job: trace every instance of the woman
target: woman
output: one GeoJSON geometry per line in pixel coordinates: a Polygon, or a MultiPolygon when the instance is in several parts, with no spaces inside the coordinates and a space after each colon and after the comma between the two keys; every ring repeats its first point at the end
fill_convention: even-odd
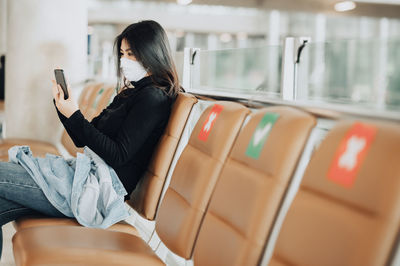
{"type": "MultiPolygon", "coordinates": [[[[166,33],[156,21],[142,21],[129,26],[115,39],[115,46],[118,59],[118,74],[119,80],[118,93],[111,104],[90,122],[85,119],[80,111],[76,102],[71,96],[65,100],[62,89],[53,82],[53,91],[54,101],[60,120],[77,147],[87,146],[98,155],[110,166],[114,169],[129,195],[133,190],[147,167],[149,161],[153,151],[166,126],[169,117],[171,106],[180,88],[176,70],[171,56],[166,33]]],[[[57,217],[65,216],[51,205],[41,190],[24,168],[17,164],[0,162],[0,226],[25,215],[39,213],[57,217]]]]}

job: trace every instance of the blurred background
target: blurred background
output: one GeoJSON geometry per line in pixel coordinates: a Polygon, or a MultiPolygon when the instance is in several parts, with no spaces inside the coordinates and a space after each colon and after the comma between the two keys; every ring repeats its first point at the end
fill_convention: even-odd
{"type": "Polygon", "coordinates": [[[181,80],[183,80],[184,48],[199,48],[188,88],[212,93],[218,91],[270,98],[284,99],[282,88],[287,76],[283,62],[285,43],[288,37],[307,39],[308,43],[296,67],[294,81],[297,92],[293,100],[319,104],[329,103],[391,111],[400,111],[400,0],[360,0],[356,1],[322,0],[163,0],[153,1],[119,0],[0,0],[0,53],[2,57],[0,72],[0,99],[6,98],[2,119],[7,126],[7,136],[28,138],[33,136],[45,140],[57,140],[51,134],[43,134],[43,129],[58,122],[55,116],[49,92],[49,80],[53,78],[52,70],[58,66],[64,68],[68,81],[77,92],[88,81],[116,82],[114,48],[114,39],[128,24],[147,19],[156,20],[166,29],[181,80]],[[39,117],[34,113],[39,109],[48,116],[39,117]],[[28,117],[30,122],[21,124],[28,117]]]}
{"type": "MultiPolygon", "coordinates": [[[[371,56],[369,48],[378,51],[380,47],[374,47],[373,41],[380,40],[386,40],[386,46],[392,41],[400,39],[400,1],[347,1],[343,2],[330,0],[278,0],[274,1],[266,0],[225,0],[209,1],[205,0],[153,1],[111,0],[89,0],[88,7],[88,62],[89,66],[88,73],[90,77],[115,78],[112,55],[113,40],[126,26],[135,21],[146,19],[153,19],[161,23],[167,31],[172,50],[178,52],[183,51],[184,47],[195,47],[204,50],[214,50],[240,48],[258,48],[270,45],[281,45],[285,37],[306,36],[317,42],[334,42],[337,53],[346,52],[346,57],[350,56],[356,60],[363,57],[366,64],[371,56]],[[363,46],[358,49],[351,49],[349,44],[336,42],[337,40],[346,41],[352,40],[357,41],[363,46]]],[[[256,58],[259,52],[255,50],[242,56],[248,57],[243,68],[248,68],[248,64],[256,58]]],[[[338,65],[337,70],[339,75],[344,69],[338,65]]],[[[366,78],[372,73],[363,72],[366,78]]],[[[389,48],[391,55],[395,52],[389,48]]]]}
{"type": "MultiPolygon", "coordinates": [[[[227,96],[249,101],[257,100],[263,103],[296,104],[363,115],[399,121],[400,115],[400,0],[359,0],[355,1],[327,0],[168,0],[149,1],[128,0],[0,0],[0,138],[13,138],[32,139],[54,144],[59,143],[62,129],[53,105],[51,91],[51,82],[54,68],[63,68],[74,95],[78,97],[83,87],[92,81],[116,84],[114,46],[114,39],[127,25],[142,20],[151,19],[160,23],[167,32],[177,69],[183,86],[190,92],[215,96],[227,96]],[[307,40],[300,54],[298,48],[307,40]],[[198,48],[195,53],[187,48],[198,48]]],[[[13,265],[10,239],[13,234],[7,233],[6,238],[1,265],[13,265]]]]}
{"type": "Polygon", "coordinates": [[[113,38],[134,20],[153,19],[161,23],[166,29],[179,71],[182,76],[183,52],[184,47],[201,48],[201,69],[198,74],[198,83],[204,87],[241,91],[264,91],[279,95],[281,91],[281,71],[282,46],[286,37],[308,37],[312,43],[307,54],[308,64],[299,72],[308,77],[303,85],[308,91],[301,94],[308,99],[337,102],[376,103],[376,98],[382,98],[380,103],[391,110],[400,104],[400,77],[398,70],[400,66],[400,1],[372,1],[296,0],[278,0],[274,1],[252,0],[243,1],[233,0],[209,1],[205,0],[153,1],[109,0],[89,0],[88,8],[88,78],[111,80],[115,79],[115,68],[113,54],[113,38]]]}

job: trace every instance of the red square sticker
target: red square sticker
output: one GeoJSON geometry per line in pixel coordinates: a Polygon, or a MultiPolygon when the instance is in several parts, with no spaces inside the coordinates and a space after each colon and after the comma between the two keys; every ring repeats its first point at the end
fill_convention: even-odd
{"type": "Polygon", "coordinates": [[[353,185],[360,167],[375,136],[377,130],[375,126],[363,124],[358,122],[353,125],[342,140],[336,152],[328,174],[328,179],[347,188],[351,188],[353,185]]]}
{"type": "Polygon", "coordinates": [[[223,108],[223,106],[216,104],[215,104],[212,109],[211,109],[209,114],[206,119],[198,136],[199,139],[203,141],[207,141],[208,137],[213,126],[223,108]]]}

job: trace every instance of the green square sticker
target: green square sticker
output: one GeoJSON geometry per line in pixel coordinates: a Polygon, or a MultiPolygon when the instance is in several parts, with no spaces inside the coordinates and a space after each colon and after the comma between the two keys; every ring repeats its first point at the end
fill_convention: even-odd
{"type": "Polygon", "coordinates": [[[279,114],[277,113],[266,113],[260,121],[255,130],[251,139],[249,143],[245,154],[250,157],[256,159],[260,158],[259,157],[266,140],[272,128],[279,116],[279,114]]]}
{"type": "Polygon", "coordinates": [[[93,109],[94,107],[94,110],[97,106],[101,97],[100,97],[103,92],[104,92],[104,88],[101,88],[98,92],[98,94],[97,94],[94,102],[92,106],[93,109]]]}

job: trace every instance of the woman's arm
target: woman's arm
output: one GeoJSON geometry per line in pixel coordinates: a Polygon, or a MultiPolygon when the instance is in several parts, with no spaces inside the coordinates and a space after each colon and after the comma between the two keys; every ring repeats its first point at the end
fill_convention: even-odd
{"type": "Polygon", "coordinates": [[[84,118],[79,110],[75,111],[64,123],[66,129],[70,130],[73,135],[78,135],[82,145],[87,146],[104,159],[106,163],[113,167],[117,167],[122,165],[129,161],[132,157],[140,148],[155,129],[168,118],[169,112],[169,104],[165,97],[161,97],[159,93],[151,89],[145,89],[136,96],[131,108],[128,113],[119,132],[115,138],[111,138],[101,132],[84,118]]]}
{"type": "Polygon", "coordinates": [[[82,147],[84,146],[80,140],[79,139],[79,135],[76,135],[64,126],[66,125],[64,124],[67,119],[58,109],[55,103],[55,101],[53,98],[53,102],[59,118],[64,127],[68,134],[71,138],[76,147],[82,147]]]}
{"type": "MultiPolygon", "coordinates": [[[[65,122],[67,119],[57,108],[56,104],[55,106],[55,102],[53,99],[55,107],[59,118],[64,127],[68,134],[70,136],[76,147],[84,147],[79,137],[80,136],[79,134],[77,135],[75,134],[69,129],[65,126],[65,122]]],[[[112,106],[112,104],[110,104],[107,108],[103,109],[103,110],[98,116],[94,117],[90,123],[91,124],[95,127],[97,127],[97,122],[104,114],[106,110],[112,106]]]]}
{"type": "MultiPolygon", "coordinates": [[[[62,113],[60,111],[57,106],[56,101],[57,98],[57,102],[60,102],[60,99],[63,99],[63,92],[59,90],[53,80],[53,96],[56,98],[53,98],[53,102],[57,112],[59,118],[64,127],[74,143],[76,147],[84,147],[84,144],[82,144],[82,140],[80,138],[80,134],[77,134],[73,132],[65,126],[65,122],[68,118],[62,113]]],[[[98,116],[94,117],[90,123],[92,124],[96,127],[97,122],[101,117],[104,114],[105,110],[114,104],[114,100],[108,107],[101,112],[98,116]]],[[[75,104],[71,103],[66,103],[73,106],[75,104]]],[[[74,100],[72,99],[66,99],[72,101],[70,102],[74,102],[74,100]]],[[[65,103],[60,107],[64,107],[65,110],[65,103]]],[[[70,90],[69,86],[67,90],[70,90]]],[[[69,91],[69,95],[73,95],[70,93],[69,91]]]]}
{"type": "Polygon", "coordinates": [[[53,80],[52,79],[53,87],[52,85],[53,100],[56,110],[60,120],[63,124],[74,143],[77,147],[82,147],[81,141],[80,141],[78,137],[79,135],[69,131],[65,126],[65,122],[69,116],[70,117],[76,110],[79,110],[78,104],[76,102],[71,93],[70,87],[68,86],[67,86],[69,97],[66,99],[64,99],[64,93],[60,86],[53,80]]]}

